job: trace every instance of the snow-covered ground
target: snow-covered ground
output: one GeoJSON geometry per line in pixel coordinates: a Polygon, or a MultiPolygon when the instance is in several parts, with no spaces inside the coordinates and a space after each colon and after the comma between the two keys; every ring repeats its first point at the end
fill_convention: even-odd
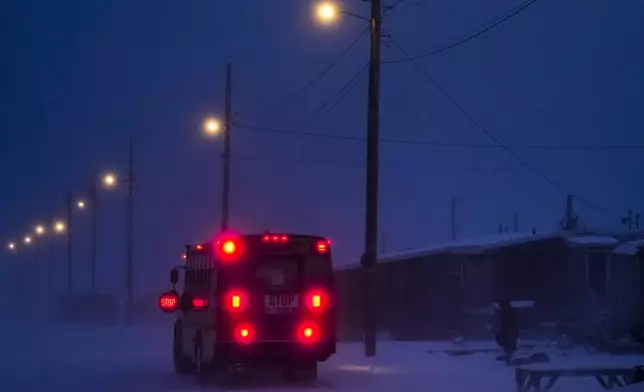
{"type": "MultiPolygon", "coordinates": [[[[170,326],[122,327],[107,327],[101,328],[41,325],[28,327],[17,325],[0,327],[0,392],[33,392],[167,392],[217,390],[216,386],[199,386],[193,376],[180,376],[173,373],[170,357],[170,326]]],[[[427,342],[418,343],[380,342],[377,358],[365,359],[361,344],[341,344],[337,355],[320,367],[320,382],[310,385],[294,385],[283,382],[279,378],[262,380],[236,390],[259,389],[265,391],[319,391],[384,392],[430,391],[467,392],[478,391],[515,392],[514,370],[494,361],[495,353],[474,354],[465,356],[452,356],[442,353],[429,354],[426,350],[436,350],[452,344],[427,342]]],[[[589,357],[582,350],[570,359],[555,357],[556,363],[626,363],[630,365],[644,362],[644,357],[589,357]]],[[[560,379],[552,391],[573,392],[582,391],[587,392],[602,391],[594,379],[560,379]]]]}

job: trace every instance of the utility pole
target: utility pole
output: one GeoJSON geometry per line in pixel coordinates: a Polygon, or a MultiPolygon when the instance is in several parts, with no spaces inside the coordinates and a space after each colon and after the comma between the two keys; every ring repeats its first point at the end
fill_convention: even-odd
{"type": "Polygon", "coordinates": [[[73,205],[73,195],[70,191],[67,195],[67,260],[67,290],[70,295],[73,289],[72,278],[73,280],[72,268],[73,270],[72,257],[73,252],[72,241],[72,227],[73,205]]]}
{"type": "Polygon", "coordinates": [[[451,241],[455,241],[457,237],[456,232],[456,198],[457,197],[454,196],[450,197],[450,211],[451,233],[451,241]]]}
{"type": "Polygon", "coordinates": [[[365,251],[363,255],[365,302],[364,334],[365,356],[373,358],[376,354],[376,301],[375,270],[377,262],[378,238],[379,146],[380,53],[381,45],[382,0],[371,0],[369,80],[368,95],[367,134],[366,171],[366,202],[365,225],[365,251]]]}
{"type": "Polygon", "coordinates": [[[133,159],[134,151],[134,146],[133,137],[130,137],[129,144],[129,151],[128,178],[127,182],[128,188],[127,219],[127,255],[126,278],[127,301],[126,318],[126,322],[128,326],[132,325],[133,305],[133,254],[134,236],[133,223],[134,201],[133,197],[135,180],[134,173],[134,164],[133,159]]]}
{"type": "Polygon", "coordinates": [[[97,247],[97,216],[98,210],[97,183],[97,174],[94,170],[92,174],[89,194],[92,211],[91,241],[91,252],[90,257],[91,267],[91,274],[90,287],[91,293],[95,293],[96,287],[96,269],[97,247]]]}
{"type": "Polygon", "coordinates": [[[632,230],[632,225],[633,221],[632,212],[630,209],[628,212],[628,216],[623,218],[622,217],[621,223],[627,225],[628,227],[628,231],[632,230]]]}
{"type": "Polygon", "coordinates": [[[640,213],[637,213],[635,216],[635,230],[638,231],[639,231],[639,223],[640,213]]]}
{"type": "Polygon", "coordinates": [[[222,193],[221,232],[228,230],[229,216],[230,179],[231,151],[231,135],[232,115],[231,110],[232,88],[232,76],[231,63],[229,62],[226,68],[225,104],[225,119],[223,165],[223,172],[222,181],[223,179],[222,193]]]}
{"type": "Polygon", "coordinates": [[[566,201],[566,211],[564,227],[565,230],[577,230],[577,218],[574,212],[573,196],[568,194],[566,201]]]}

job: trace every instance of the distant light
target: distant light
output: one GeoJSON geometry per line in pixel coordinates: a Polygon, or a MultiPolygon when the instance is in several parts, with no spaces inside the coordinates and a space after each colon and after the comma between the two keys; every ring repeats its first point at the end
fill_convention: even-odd
{"type": "Polygon", "coordinates": [[[86,206],[86,204],[84,200],[79,200],[78,199],[77,204],[78,209],[82,209],[81,210],[85,208],[86,206]]]}
{"type": "Polygon", "coordinates": [[[56,221],[54,224],[54,231],[57,233],[62,233],[66,231],[66,226],[65,222],[61,221],[56,221]]]}
{"type": "Polygon", "coordinates": [[[34,230],[36,234],[40,236],[45,234],[46,232],[46,230],[44,226],[42,225],[37,225],[34,230]]]}
{"type": "Polygon", "coordinates": [[[103,176],[102,181],[104,187],[109,189],[114,188],[117,184],[117,178],[115,174],[111,173],[107,173],[103,176]]]}
{"type": "Polygon", "coordinates": [[[25,236],[23,240],[26,245],[28,245],[32,243],[32,237],[30,236],[25,236]]]}
{"type": "Polygon", "coordinates": [[[205,120],[203,124],[203,131],[206,136],[211,137],[217,136],[220,132],[222,127],[220,121],[214,118],[211,117],[206,119],[205,120]]]}
{"type": "Polygon", "coordinates": [[[15,250],[17,246],[16,246],[15,242],[10,242],[7,244],[7,248],[10,250],[15,250]]]}

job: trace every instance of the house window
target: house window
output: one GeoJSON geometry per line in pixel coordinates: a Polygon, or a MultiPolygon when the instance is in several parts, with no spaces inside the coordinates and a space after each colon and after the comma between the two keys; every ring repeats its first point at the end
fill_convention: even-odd
{"type": "Polygon", "coordinates": [[[590,287],[599,295],[603,295],[607,293],[608,279],[608,256],[606,252],[590,252],[587,254],[586,265],[586,274],[590,287]]]}

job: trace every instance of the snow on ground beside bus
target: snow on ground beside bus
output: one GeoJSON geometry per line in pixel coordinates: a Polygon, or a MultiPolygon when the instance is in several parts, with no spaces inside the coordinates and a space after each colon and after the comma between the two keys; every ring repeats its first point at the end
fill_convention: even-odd
{"type": "MultiPolygon", "coordinates": [[[[0,329],[3,339],[0,351],[0,391],[23,392],[86,392],[169,392],[207,390],[221,390],[217,386],[199,387],[194,376],[181,377],[173,373],[170,357],[171,329],[169,324],[156,327],[65,327],[49,325],[3,325],[0,329]]],[[[262,377],[248,385],[234,390],[293,391],[400,392],[404,391],[495,392],[511,392],[515,390],[513,370],[495,361],[496,353],[482,353],[463,356],[451,356],[440,352],[431,354],[426,351],[439,351],[452,345],[447,342],[381,342],[378,347],[378,357],[365,359],[361,343],[341,343],[339,353],[320,367],[320,381],[311,385],[295,385],[284,382],[278,377],[262,377]]],[[[573,392],[598,392],[603,389],[592,379],[560,379],[553,390],[573,392]]],[[[557,363],[578,363],[582,365],[590,361],[609,364],[623,361],[633,364],[644,358],[620,358],[594,355],[591,360],[582,350],[570,359],[558,358],[557,363]]],[[[493,347],[492,342],[466,343],[473,347],[493,347]]]]}

